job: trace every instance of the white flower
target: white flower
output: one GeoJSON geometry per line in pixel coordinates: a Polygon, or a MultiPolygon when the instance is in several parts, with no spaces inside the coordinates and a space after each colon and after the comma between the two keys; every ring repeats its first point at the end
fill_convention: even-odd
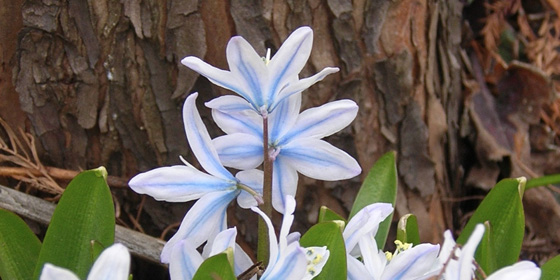
{"type": "Polygon", "coordinates": [[[197,92],[187,97],[183,109],[183,116],[186,134],[191,148],[201,165],[209,174],[199,171],[185,161],[185,165],[158,168],[144,173],[139,174],[130,180],[129,185],[137,193],[150,195],[156,199],[174,202],[185,202],[195,199],[199,199],[185,216],[177,232],[165,245],[161,255],[161,262],[168,263],[171,250],[178,241],[188,238],[194,247],[197,247],[207,240],[212,239],[220,232],[226,229],[226,209],[230,202],[237,197],[238,204],[242,207],[247,208],[256,205],[262,191],[263,172],[255,169],[238,172],[235,177],[222,165],[207,130],[202,121],[195,104],[197,92]]]}
{"type": "Polygon", "coordinates": [[[290,35],[271,59],[269,51],[264,60],[256,52],[245,39],[239,36],[231,38],[227,46],[226,53],[230,71],[222,70],[214,67],[195,57],[186,57],[181,62],[188,67],[209,79],[212,83],[235,92],[247,100],[253,110],[259,113],[272,112],[281,101],[293,94],[301,92],[322,79],[329,74],[336,72],[340,69],[333,67],[327,67],[316,75],[303,79],[298,78],[299,73],[305,65],[310,55],[313,41],[313,33],[310,27],[300,27],[290,35]]]}
{"type": "MultiPolygon", "coordinates": [[[[127,280],[129,275],[130,261],[130,255],[127,248],[123,244],[116,243],[104,250],[99,256],[93,265],[87,277],[88,280],[127,280]]],[[[69,270],[46,263],[44,266],[40,276],[40,280],[79,280],[79,277],[69,270]]]]}
{"type": "MultiPolygon", "coordinates": [[[[449,230],[444,233],[444,243],[441,250],[440,257],[440,262],[445,263],[443,278],[447,280],[472,280],[474,276],[474,256],[477,248],[484,234],[485,228],[483,224],[477,224],[466,244],[461,248],[457,248],[456,244],[449,230]]],[[[542,271],[533,263],[529,261],[522,261],[513,265],[502,268],[487,277],[486,280],[507,280],[511,279],[524,280],[539,280],[542,271]]]]}

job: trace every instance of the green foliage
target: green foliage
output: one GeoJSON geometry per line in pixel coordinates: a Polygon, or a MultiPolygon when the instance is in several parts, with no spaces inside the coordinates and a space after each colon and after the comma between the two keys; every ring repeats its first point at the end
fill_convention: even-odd
{"type": "Polygon", "coordinates": [[[31,279],[33,275],[33,269],[35,268],[41,247],[41,242],[22,219],[18,216],[6,210],[0,209],[0,278],[8,280],[13,279],[31,279]]]}
{"type": "MultiPolygon", "coordinates": [[[[370,170],[359,191],[356,198],[349,216],[349,220],[358,212],[363,208],[373,203],[380,202],[390,203],[394,206],[396,201],[397,189],[397,172],[395,160],[396,154],[393,150],[383,155],[370,170]]],[[[386,241],[393,214],[390,214],[386,220],[381,223],[375,238],[380,249],[383,249],[386,241]]]]}
{"type": "Polygon", "coordinates": [[[232,267],[229,260],[233,257],[228,257],[228,253],[230,256],[232,253],[231,249],[223,253],[218,254],[211,257],[205,260],[201,265],[192,279],[195,280],[220,279],[223,280],[235,280],[236,278],[232,267]]]}
{"type": "Polygon", "coordinates": [[[541,278],[541,280],[556,280],[560,279],[560,255],[557,255],[544,264],[541,268],[542,273],[541,278]]]}
{"type": "Polygon", "coordinates": [[[458,239],[456,243],[464,244],[472,232],[476,224],[488,222],[491,229],[483,239],[489,244],[482,244],[482,250],[477,250],[475,259],[479,262],[484,271],[489,274],[500,268],[510,265],[516,262],[519,256],[524,233],[525,220],[523,211],[522,198],[524,191],[526,181],[525,177],[515,179],[505,179],[500,181],[486,196],[468,222],[458,239]],[[495,259],[495,267],[492,261],[487,260],[486,258],[491,258],[495,259]],[[484,254],[494,254],[494,256],[484,256],[484,254]]]}
{"type": "Polygon", "coordinates": [[[300,243],[302,247],[319,246],[326,246],[330,252],[329,258],[321,272],[314,280],[331,279],[347,279],[347,270],[346,251],[344,241],[342,234],[342,230],[344,226],[344,222],[340,221],[331,221],[319,223],[310,228],[301,238],[300,243]]]}
{"type": "Polygon", "coordinates": [[[411,243],[414,245],[420,244],[420,240],[417,220],[416,216],[412,214],[406,214],[399,220],[397,228],[397,239],[404,243],[411,243]]]}
{"type": "Polygon", "coordinates": [[[346,222],[346,220],[341,216],[332,210],[325,206],[321,206],[319,213],[318,221],[317,223],[325,222],[330,221],[334,221],[338,220],[346,222]]]}
{"type": "Polygon", "coordinates": [[[497,270],[497,258],[496,253],[494,250],[493,241],[492,239],[494,236],[492,227],[488,221],[484,223],[485,228],[485,232],[483,237],[480,243],[477,248],[477,261],[480,266],[488,269],[491,271],[497,270]]]}
{"type": "Polygon", "coordinates": [[[49,263],[69,269],[78,275],[81,279],[85,279],[94,261],[104,247],[108,247],[114,242],[115,222],[115,213],[111,193],[106,182],[107,173],[104,167],[82,172],[72,180],[63,194],[55,210],[45,236],[34,274],[35,280],[39,276],[44,264],[49,263]]]}

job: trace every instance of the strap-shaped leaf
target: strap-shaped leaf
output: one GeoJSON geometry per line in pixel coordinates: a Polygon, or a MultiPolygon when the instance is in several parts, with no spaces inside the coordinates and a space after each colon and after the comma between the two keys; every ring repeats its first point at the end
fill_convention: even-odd
{"type": "Polygon", "coordinates": [[[205,260],[201,265],[195,274],[192,280],[222,279],[220,280],[235,280],[236,278],[229,260],[228,254],[232,254],[232,250],[226,250],[225,252],[213,256],[205,260]]]}
{"type": "Polygon", "coordinates": [[[494,262],[484,261],[480,264],[485,272],[489,274],[502,267],[511,265],[517,261],[521,250],[521,246],[524,234],[525,221],[522,202],[526,179],[522,177],[515,179],[505,179],[500,181],[487,195],[480,204],[457,240],[458,244],[465,244],[476,224],[488,222],[491,228],[490,235],[482,240],[489,240],[491,248],[487,248],[483,250],[477,250],[476,257],[477,262],[481,261],[483,252],[493,252],[495,255],[495,261],[496,268],[488,265],[494,262]]]}
{"type": "Polygon", "coordinates": [[[346,220],[341,216],[332,210],[325,206],[321,206],[320,208],[318,220],[317,224],[318,223],[330,221],[334,221],[338,220],[346,222],[346,220]]]}
{"type": "Polygon", "coordinates": [[[0,209],[0,279],[31,279],[33,275],[33,269],[35,268],[41,247],[41,242],[22,219],[15,214],[4,209],[0,209]]]}
{"type": "Polygon", "coordinates": [[[397,228],[397,239],[404,243],[411,243],[414,245],[418,245],[420,242],[418,227],[417,219],[415,215],[411,214],[406,214],[399,220],[397,228]]]}
{"type": "MultiPolygon", "coordinates": [[[[383,155],[370,170],[359,191],[354,202],[352,209],[349,216],[349,220],[358,212],[363,208],[373,203],[381,202],[390,203],[394,206],[396,201],[397,189],[397,172],[395,159],[396,153],[392,151],[383,155]]],[[[380,249],[383,249],[386,241],[393,214],[390,214],[386,220],[381,223],[375,238],[380,249]]]]}
{"type": "Polygon", "coordinates": [[[54,212],[45,236],[33,278],[37,279],[45,262],[69,269],[78,275],[81,279],[85,279],[95,259],[104,247],[108,247],[114,242],[115,224],[115,213],[111,193],[106,182],[107,173],[104,167],[85,171],[76,176],[70,183],[63,194],[54,212]]]}
{"type": "Polygon", "coordinates": [[[344,227],[344,221],[330,221],[316,224],[307,231],[302,237],[299,244],[303,247],[322,246],[326,246],[330,253],[329,259],[327,261],[320,274],[314,278],[314,280],[331,279],[347,279],[347,270],[346,251],[342,231],[344,227]]]}
{"type": "Polygon", "coordinates": [[[542,273],[541,278],[541,280],[555,280],[560,279],[560,255],[558,255],[546,262],[541,268],[542,273]]]}

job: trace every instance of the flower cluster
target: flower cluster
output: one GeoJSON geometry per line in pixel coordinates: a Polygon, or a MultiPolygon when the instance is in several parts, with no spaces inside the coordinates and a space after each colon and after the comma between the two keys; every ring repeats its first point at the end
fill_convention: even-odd
{"type": "Polygon", "coordinates": [[[231,70],[227,71],[215,68],[195,57],[184,57],[182,63],[203,75],[215,84],[230,89],[242,97],[227,95],[207,102],[206,106],[212,109],[213,119],[226,134],[212,140],[196,108],[197,92],[188,96],[183,106],[183,118],[186,135],[192,151],[206,172],[200,171],[183,159],[184,165],[158,168],[138,175],[130,180],[129,185],[136,193],[147,194],[160,201],[183,202],[198,199],[184,218],[177,232],[166,244],[161,255],[162,262],[169,263],[172,278],[181,279],[192,277],[204,259],[229,248],[235,253],[235,274],[242,272],[249,264],[247,255],[235,245],[236,229],[227,229],[226,208],[235,197],[239,205],[257,212],[266,221],[270,243],[270,261],[261,279],[310,279],[317,275],[329,255],[327,248],[302,248],[296,238],[288,238],[287,233],[293,219],[298,172],[313,178],[325,180],[338,180],[351,178],[362,172],[356,160],[346,153],[321,139],[338,131],[350,124],[357,114],[358,106],[352,100],[340,100],[300,112],[302,99],[301,92],[331,73],[337,72],[338,68],[328,67],[311,77],[302,79],[298,77],[310,54],[313,38],[310,27],[301,27],[292,33],[272,59],[269,50],[264,58],[260,57],[244,38],[232,37],[227,47],[227,59],[231,70]],[[263,171],[257,169],[263,162],[266,155],[270,160],[273,172],[271,188],[272,206],[284,215],[284,220],[278,241],[268,216],[255,207],[263,203],[263,171]],[[225,166],[240,170],[234,176],[225,166]],[[196,248],[205,243],[204,251],[201,255],[196,248]],[[313,262],[308,262],[309,255],[315,258],[313,262]],[[298,264],[288,269],[284,266],[298,264]]]}

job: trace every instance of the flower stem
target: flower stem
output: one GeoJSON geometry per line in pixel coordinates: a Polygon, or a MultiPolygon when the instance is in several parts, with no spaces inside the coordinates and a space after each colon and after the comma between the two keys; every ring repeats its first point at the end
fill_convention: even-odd
{"type": "MultiPolygon", "coordinates": [[[[268,124],[268,114],[264,109],[261,113],[263,118],[263,154],[264,158],[263,163],[264,178],[263,185],[263,199],[264,203],[260,206],[262,210],[268,217],[272,218],[272,178],[273,168],[271,158],[269,153],[268,124]]],[[[268,230],[266,224],[263,219],[259,219],[258,228],[259,234],[257,256],[258,260],[263,262],[265,266],[268,264],[269,254],[269,243],[268,230]]]]}

